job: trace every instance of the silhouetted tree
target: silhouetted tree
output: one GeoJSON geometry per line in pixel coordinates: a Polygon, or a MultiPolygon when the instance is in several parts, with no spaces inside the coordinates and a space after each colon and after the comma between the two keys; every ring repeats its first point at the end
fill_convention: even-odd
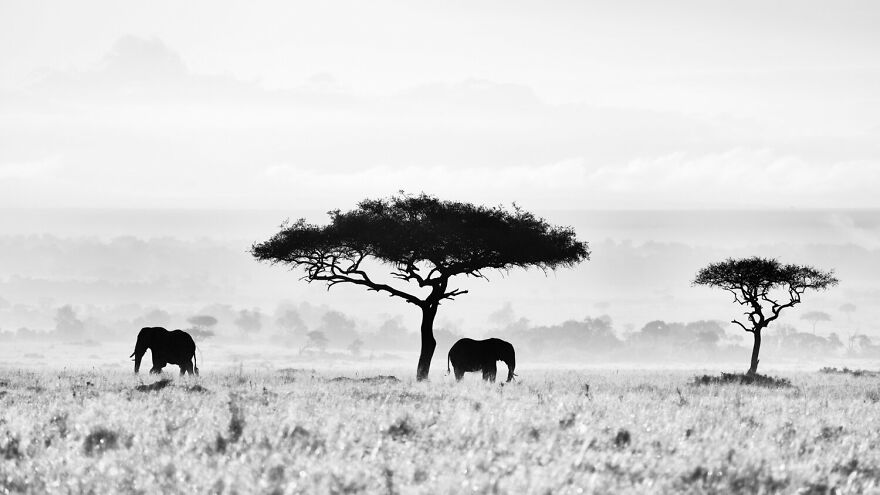
{"type": "Polygon", "coordinates": [[[847,319],[847,323],[852,323],[852,315],[857,309],[856,305],[849,303],[843,303],[839,308],[840,311],[846,314],[847,319]]]}
{"type": "Polygon", "coordinates": [[[247,334],[255,333],[259,332],[262,327],[262,314],[259,309],[255,308],[251,310],[244,309],[239,311],[238,317],[234,320],[235,325],[240,329],[242,333],[247,334]]]}
{"type": "Polygon", "coordinates": [[[505,340],[527,343],[524,347],[530,352],[537,354],[542,354],[555,359],[569,358],[586,354],[600,355],[608,353],[622,344],[615,334],[611,318],[603,315],[597,318],[586,317],[582,320],[568,320],[556,325],[548,326],[530,326],[528,320],[521,319],[507,327],[504,332],[505,340]]]}
{"type": "Polygon", "coordinates": [[[364,200],[354,210],[344,213],[338,210],[329,212],[330,224],[323,226],[308,224],[303,218],[292,224],[283,224],[280,231],[267,241],[252,245],[251,254],[259,260],[300,267],[305,270],[304,280],[326,282],[329,288],[339,283],[349,283],[405,300],[421,309],[421,347],[416,379],[427,379],[436,343],[433,333],[433,324],[440,304],[468,291],[449,287],[450,279],[457,275],[481,277],[486,269],[505,270],[535,266],[545,270],[571,266],[590,257],[587,244],[577,241],[573,229],[553,226],[514,205],[512,211],[499,207],[492,208],[459,202],[443,201],[425,194],[410,196],[401,194],[388,199],[364,200]],[[368,274],[370,260],[389,265],[392,277],[428,290],[428,295],[422,296],[376,280],[368,274]]]}
{"type": "Polygon", "coordinates": [[[327,346],[328,341],[326,337],[322,331],[315,330],[307,333],[307,340],[304,346],[299,353],[301,353],[310,348],[317,348],[320,352],[324,352],[327,346]]]}
{"type": "Polygon", "coordinates": [[[199,341],[215,336],[215,332],[211,329],[218,323],[218,319],[210,315],[196,315],[187,319],[187,322],[193,326],[186,331],[192,336],[194,340],[199,341]]]}
{"type": "Polygon", "coordinates": [[[193,340],[198,342],[215,336],[215,332],[211,330],[206,329],[199,327],[192,327],[186,331],[192,336],[193,340]]]}
{"type": "Polygon", "coordinates": [[[322,332],[328,338],[328,343],[332,343],[334,346],[341,346],[357,337],[357,333],[355,329],[356,323],[344,314],[338,311],[331,310],[324,313],[321,319],[321,325],[316,329],[322,332]]]}
{"type": "Polygon", "coordinates": [[[357,338],[351,342],[351,344],[346,348],[351,352],[353,356],[358,357],[361,355],[362,349],[364,343],[361,339],[357,338]]]}
{"type": "Polygon", "coordinates": [[[844,346],[844,345],[839,337],[836,332],[832,332],[828,338],[829,345],[836,350],[844,346]]]}
{"type": "Polygon", "coordinates": [[[783,265],[778,260],[758,257],[741,259],[728,259],[722,262],[711,264],[699,271],[692,284],[721,288],[731,293],[735,302],[746,307],[747,325],[737,320],[731,321],[753,335],[754,342],[748,374],[756,374],[761,341],[761,331],[778,318],[782,310],[800,303],[802,294],[808,289],[823,290],[838,283],[832,271],[824,272],[811,267],[791,264],[783,265]]]}
{"type": "Polygon", "coordinates": [[[304,333],[307,328],[298,311],[291,308],[287,308],[282,311],[276,319],[276,324],[280,327],[288,332],[295,334],[304,333]]]}
{"type": "Polygon", "coordinates": [[[61,337],[68,338],[79,338],[83,336],[85,332],[85,327],[84,322],[77,317],[75,311],[71,305],[66,305],[57,309],[55,317],[56,329],[57,334],[61,337]]]}
{"type": "Polygon", "coordinates": [[[647,323],[642,329],[640,333],[649,338],[655,339],[667,337],[671,332],[671,330],[666,322],[660,320],[656,320],[647,323]]]}
{"type": "Polygon", "coordinates": [[[388,319],[381,324],[375,336],[375,343],[373,347],[378,347],[384,349],[391,349],[398,350],[413,346],[417,343],[417,336],[413,333],[408,332],[402,322],[402,316],[397,316],[388,319]]]}
{"type": "Polygon", "coordinates": [[[191,317],[187,319],[187,322],[195,326],[207,329],[211,328],[218,323],[217,318],[209,315],[197,315],[191,317]]]}
{"type": "Polygon", "coordinates": [[[812,332],[815,336],[816,325],[818,322],[831,321],[831,317],[829,314],[822,311],[811,311],[802,315],[801,319],[812,322],[812,332]]]}
{"type": "Polygon", "coordinates": [[[515,315],[511,302],[506,302],[501,308],[491,313],[488,318],[490,322],[499,327],[506,327],[515,321],[515,315]]]}
{"type": "Polygon", "coordinates": [[[133,322],[133,326],[138,329],[145,327],[167,327],[171,321],[171,315],[166,311],[157,308],[153,308],[141,316],[136,318],[133,322]]]}
{"type": "Polygon", "coordinates": [[[686,323],[678,322],[666,322],[659,319],[645,324],[641,330],[628,336],[628,344],[633,346],[633,350],[653,357],[668,358],[681,358],[676,354],[686,349],[689,356],[693,356],[696,350],[704,354],[717,350],[718,343],[725,337],[724,329],[716,321],[698,321],[686,323]]]}

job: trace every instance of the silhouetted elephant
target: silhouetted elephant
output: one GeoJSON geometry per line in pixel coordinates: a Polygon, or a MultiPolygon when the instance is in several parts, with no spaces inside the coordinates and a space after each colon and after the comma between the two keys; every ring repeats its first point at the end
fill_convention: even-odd
{"type": "Polygon", "coordinates": [[[514,378],[515,358],[515,352],[512,344],[500,339],[494,338],[479,340],[464,338],[457,341],[451,348],[448,354],[448,372],[450,362],[457,380],[461,380],[465,372],[482,371],[483,379],[491,382],[495,381],[497,369],[496,362],[501,361],[508,366],[508,374],[507,383],[514,378]]]}
{"type": "Polygon", "coordinates": [[[134,351],[130,357],[134,357],[135,364],[134,369],[135,373],[139,372],[141,361],[148,348],[151,352],[153,365],[149,373],[160,373],[167,364],[179,365],[181,377],[188,372],[195,375],[199,375],[195,354],[196,346],[194,340],[187,332],[180,330],[169,331],[161,327],[145,327],[140,330],[134,351]]]}

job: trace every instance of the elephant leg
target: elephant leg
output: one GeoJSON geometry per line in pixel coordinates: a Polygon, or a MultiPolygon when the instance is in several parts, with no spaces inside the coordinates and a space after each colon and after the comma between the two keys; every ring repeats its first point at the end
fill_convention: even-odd
{"type": "Polygon", "coordinates": [[[162,373],[164,367],[168,364],[166,361],[158,359],[154,359],[153,362],[153,366],[151,370],[150,369],[150,373],[157,374],[162,373]]]}
{"type": "Polygon", "coordinates": [[[490,382],[494,382],[496,378],[497,368],[495,363],[490,364],[492,365],[486,366],[483,370],[483,379],[490,382]]]}
{"type": "Polygon", "coordinates": [[[456,368],[455,370],[454,368],[454,372],[456,380],[459,381],[463,378],[464,374],[464,371],[461,370],[456,368]]]}
{"type": "Polygon", "coordinates": [[[164,355],[158,354],[153,349],[152,356],[152,360],[153,366],[149,373],[157,374],[161,373],[164,367],[169,363],[164,359],[164,355]]]}

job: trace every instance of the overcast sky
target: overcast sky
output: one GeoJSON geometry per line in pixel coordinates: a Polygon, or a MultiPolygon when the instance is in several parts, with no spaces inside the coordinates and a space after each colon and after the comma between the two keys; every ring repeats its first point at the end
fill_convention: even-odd
{"type": "Polygon", "coordinates": [[[517,202],[529,208],[817,208],[880,207],[880,29],[880,4],[873,2],[533,2],[301,2],[0,2],[0,207],[245,208],[315,209],[347,208],[363,197],[388,195],[400,189],[486,203],[517,202]]]}

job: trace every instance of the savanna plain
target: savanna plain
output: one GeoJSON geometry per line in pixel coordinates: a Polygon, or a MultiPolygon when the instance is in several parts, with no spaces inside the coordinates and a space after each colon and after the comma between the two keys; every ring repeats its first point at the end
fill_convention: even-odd
{"type": "Polygon", "coordinates": [[[459,383],[435,369],[430,382],[416,382],[409,369],[381,369],[355,373],[301,369],[204,371],[200,377],[134,375],[120,370],[0,370],[0,493],[726,493],[880,493],[880,385],[876,376],[812,372],[773,373],[791,381],[790,386],[698,383],[696,371],[523,371],[517,381],[504,385],[481,382],[475,374],[459,383]]]}

